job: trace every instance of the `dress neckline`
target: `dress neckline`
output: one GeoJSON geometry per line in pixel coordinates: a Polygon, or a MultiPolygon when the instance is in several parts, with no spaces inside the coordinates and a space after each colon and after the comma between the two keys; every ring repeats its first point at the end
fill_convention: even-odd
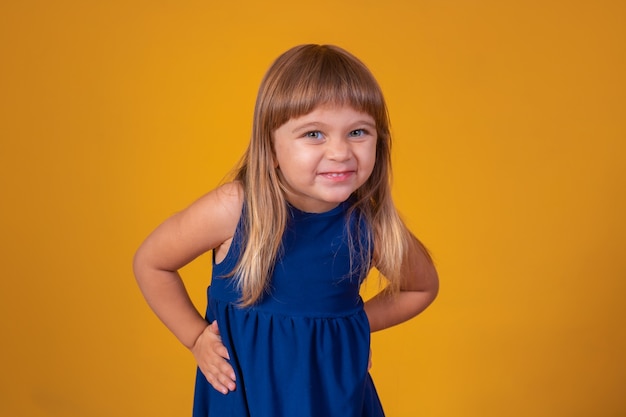
{"type": "Polygon", "coordinates": [[[304,211],[297,208],[291,204],[287,202],[288,210],[291,218],[304,220],[309,219],[322,218],[334,216],[338,214],[342,214],[346,211],[350,204],[349,200],[340,203],[335,207],[327,211],[319,213],[313,213],[304,211]]]}

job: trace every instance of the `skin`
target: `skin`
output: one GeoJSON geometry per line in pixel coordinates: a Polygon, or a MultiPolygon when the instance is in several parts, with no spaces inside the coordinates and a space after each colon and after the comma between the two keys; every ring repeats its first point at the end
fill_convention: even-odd
{"type": "MultiPolygon", "coordinates": [[[[216,262],[223,260],[226,255],[239,219],[243,202],[243,192],[240,184],[233,181],[206,194],[184,210],[172,216],[155,229],[142,244],[135,255],[133,266],[138,284],[149,305],[169,329],[193,354],[200,369],[213,387],[224,394],[236,389],[235,374],[228,361],[229,355],[220,338],[217,322],[208,324],[191,302],[180,276],[177,271],[203,253],[213,250],[216,262]]],[[[371,174],[376,158],[376,129],[372,118],[349,107],[320,106],[308,114],[288,121],[274,132],[275,165],[286,187],[286,200],[299,209],[308,212],[321,212],[328,211],[347,199],[371,174]]],[[[437,273],[416,239],[402,265],[402,280],[399,294],[391,297],[384,291],[367,302],[365,308],[372,332],[398,324],[420,313],[434,300],[438,290],[437,273]]]]}
{"type": "Polygon", "coordinates": [[[355,110],[347,106],[319,106],[311,112],[300,117],[291,119],[274,131],[275,163],[286,190],[286,200],[302,211],[319,213],[330,210],[345,200],[368,179],[372,172],[376,157],[376,127],[374,119],[369,115],[355,110]]]}

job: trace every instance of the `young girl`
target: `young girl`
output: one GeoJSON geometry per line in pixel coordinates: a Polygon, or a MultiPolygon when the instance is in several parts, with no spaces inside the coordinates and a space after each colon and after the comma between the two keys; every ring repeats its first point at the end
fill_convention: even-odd
{"type": "Polygon", "coordinates": [[[437,275],[427,251],[407,229],[395,210],[390,193],[390,137],[387,110],[380,88],[368,69],[355,57],[338,47],[326,45],[301,45],[286,52],[275,61],[263,79],[257,98],[251,141],[232,182],[223,184],[159,226],[138,249],[134,261],[135,276],[148,303],[169,329],[192,352],[198,364],[193,416],[332,417],[383,416],[382,407],[369,374],[370,333],[403,322],[424,310],[435,298],[438,288],[437,275]],[[205,320],[192,305],[177,270],[201,254],[213,250],[213,270],[205,320]],[[363,304],[358,288],[372,267],[376,267],[389,283],[376,297],[363,304]]]}

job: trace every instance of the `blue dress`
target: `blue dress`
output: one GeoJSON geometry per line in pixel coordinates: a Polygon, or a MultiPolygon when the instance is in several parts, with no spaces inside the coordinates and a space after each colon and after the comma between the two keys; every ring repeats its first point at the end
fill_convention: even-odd
{"type": "Polygon", "coordinates": [[[223,342],[228,351],[236,376],[237,389],[225,395],[214,389],[198,369],[197,373],[193,417],[383,417],[384,413],[368,370],[370,329],[358,288],[369,270],[369,262],[359,262],[357,256],[351,263],[348,232],[357,248],[367,246],[368,236],[358,236],[358,225],[364,225],[354,214],[348,219],[346,202],[328,212],[317,214],[306,213],[289,206],[289,222],[282,241],[283,246],[270,281],[269,291],[252,307],[241,308],[236,305],[241,296],[233,284],[233,278],[226,278],[236,265],[242,244],[241,221],[237,228],[226,258],[213,266],[213,279],[208,289],[207,322],[217,320],[223,342]]]}

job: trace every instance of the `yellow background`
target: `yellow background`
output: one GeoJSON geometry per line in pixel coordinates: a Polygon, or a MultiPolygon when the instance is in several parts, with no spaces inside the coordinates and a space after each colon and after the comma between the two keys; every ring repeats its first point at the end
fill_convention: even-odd
{"type": "MultiPolygon", "coordinates": [[[[0,6],[0,221],[2,282],[0,296],[0,416],[190,416],[194,369],[192,357],[161,325],[142,300],[131,273],[131,256],[141,241],[158,223],[216,185],[234,164],[247,144],[256,89],[265,70],[278,54],[297,43],[335,43],[352,51],[372,69],[386,93],[393,123],[396,203],[412,228],[431,247],[441,275],[441,296],[420,318],[374,336],[374,377],[389,416],[461,417],[569,416],[626,416],[625,256],[626,6],[621,1],[426,1],[320,0],[315,2],[279,1],[24,1],[4,1],[0,6]]],[[[208,256],[183,271],[193,298],[202,310],[209,273],[208,256]]]]}

